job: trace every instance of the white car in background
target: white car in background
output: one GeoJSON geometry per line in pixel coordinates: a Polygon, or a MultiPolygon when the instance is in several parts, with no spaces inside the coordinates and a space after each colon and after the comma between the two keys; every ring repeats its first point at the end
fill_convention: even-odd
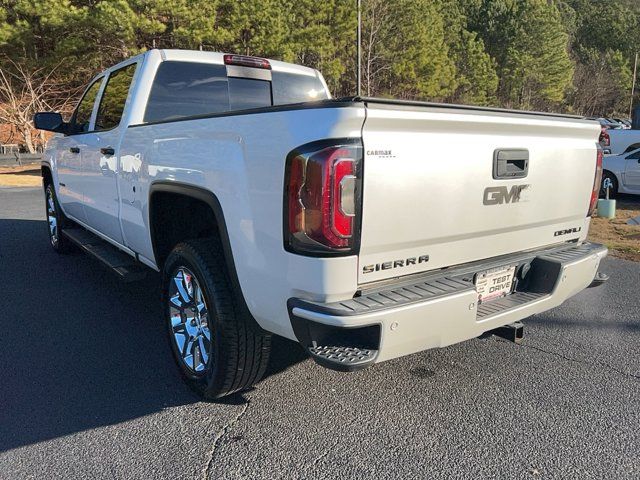
{"type": "Polygon", "coordinates": [[[600,143],[605,154],[618,155],[625,153],[636,148],[640,148],[640,130],[634,129],[604,129],[600,137],[600,143]]]}
{"type": "Polygon", "coordinates": [[[612,184],[610,190],[610,197],[614,197],[617,193],[640,194],[640,144],[635,148],[616,155],[605,155],[603,162],[603,171],[601,196],[605,195],[604,185],[608,178],[612,184]]]}

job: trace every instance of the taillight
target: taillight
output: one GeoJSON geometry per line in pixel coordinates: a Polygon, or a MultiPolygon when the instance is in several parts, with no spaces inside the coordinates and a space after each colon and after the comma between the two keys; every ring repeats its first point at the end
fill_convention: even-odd
{"type": "Polygon", "coordinates": [[[361,204],[361,180],[362,148],[359,140],[346,139],[317,142],[303,146],[290,153],[287,159],[285,182],[285,248],[295,253],[318,255],[350,254],[355,252],[359,239],[359,227],[361,204]]]}
{"type": "Polygon", "coordinates": [[[599,142],[602,147],[609,147],[610,145],[610,136],[606,128],[605,127],[601,127],[601,133],[599,138],[599,142]]]}
{"type": "Polygon", "coordinates": [[[599,145],[597,145],[597,158],[595,174],[594,182],[588,214],[588,216],[592,216],[595,212],[599,196],[601,185],[603,169],[603,152],[599,145]]]}

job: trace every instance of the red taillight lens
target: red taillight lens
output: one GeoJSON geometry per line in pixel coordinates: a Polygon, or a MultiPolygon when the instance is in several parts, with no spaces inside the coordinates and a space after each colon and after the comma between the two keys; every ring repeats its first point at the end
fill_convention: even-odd
{"type": "Polygon", "coordinates": [[[248,67],[266,69],[270,69],[272,68],[269,61],[265,59],[256,57],[237,55],[228,54],[224,56],[224,63],[227,65],[245,66],[248,67]]]}
{"type": "Polygon", "coordinates": [[[356,180],[355,171],[355,159],[347,157],[343,158],[339,158],[334,162],[331,182],[332,196],[331,223],[333,232],[340,238],[350,238],[353,234],[353,226],[355,214],[355,184],[356,180]]]}
{"type": "Polygon", "coordinates": [[[285,182],[285,248],[296,253],[311,254],[338,254],[353,253],[357,243],[357,231],[359,218],[361,190],[360,186],[362,147],[350,139],[326,142],[317,142],[298,148],[288,156],[285,182]]]}
{"type": "Polygon", "coordinates": [[[595,175],[593,188],[591,196],[590,207],[589,206],[588,216],[592,216],[595,212],[599,196],[602,179],[603,167],[603,152],[599,145],[597,148],[597,158],[595,175]]]}
{"type": "Polygon", "coordinates": [[[609,147],[610,145],[610,136],[608,133],[607,129],[603,127],[601,127],[601,133],[599,139],[599,143],[600,143],[602,147],[609,147]]]}

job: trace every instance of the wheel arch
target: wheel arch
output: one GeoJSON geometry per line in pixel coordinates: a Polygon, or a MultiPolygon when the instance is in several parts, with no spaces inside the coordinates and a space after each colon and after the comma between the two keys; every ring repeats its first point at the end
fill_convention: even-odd
{"type": "Polygon", "coordinates": [[[159,181],[152,183],[149,189],[148,206],[148,217],[151,242],[155,262],[158,268],[162,270],[167,255],[174,246],[167,252],[160,249],[158,243],[158,237],[160,233],[157,229],[156,218],[157,199],[159,194],[165,194],[179,196],[200,202],[209,208],[215,221],[214,232],[221,244],[232,290],[238,306],[243,314],[247,314],[251,319],[255,320],[246,303],[236,269],[232,247],[223,210],[219,200],[214,193],[206,189],[192,185],[175,182],[159,181]]]}
{"type": "MultiPolygon", "coordinates": [[[[42,175],[44,185],[46,185],[47,181],[53,184],[54,183],[53,178],[52,170],[50,165],[47,163],[42,162],[41,167],[41,177],[42,175]]],[[[54,187],[55,189],[55,184],[54,187]]]]}
{"type": "Polygon", "coordinates": [[[63,215],[67,215],[64,205],[60,202],[59,189],[59,185],[56,185],[54,174],[54,169],[48,161],[41,161],[41,176],[43,180],[43,189],[46,189],[47,184],[51,184],[56,195],[58,202],[58,207],[63,215]]]}
{"type": "MultiPolygon", "coordinates": [[[[162,248],[159,244],[158,217],[159,197],[164,194],[187,200],[195,201],[207,206],[212,216],[214,223],[211,227],[220,239],[225,249],[226,256],[228,247],[231,254],[231,250],[229,238],[223,211],[219,201],[214,193],[208,190],[192,185],[173,182],[167,182],[161,181],[152,183],[149,190],[148,215],[151,240],[154,258],[158,267],[161,268],[164,261],[169,252],[163,252],[162,248]]],[[[180,205],[175,207],[179,209],[180,205]]],[[[172,245],[170,249],[176,245],[172,245]]]]}

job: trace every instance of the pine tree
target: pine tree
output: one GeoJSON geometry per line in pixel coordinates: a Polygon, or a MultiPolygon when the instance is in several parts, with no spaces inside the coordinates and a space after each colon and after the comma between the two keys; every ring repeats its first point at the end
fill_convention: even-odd
{"type": "Polygon", "coordinates": [[[455,91],[445,100],[456,103],[482,105],[489,105],[497,103],[496,94],[498,83],[495,62],[487,52],[483,41],[476,32],[469,31],[468,20],[464,3],[454,0],[439,0],[440,12],[445,22],[446,40],[456,68],[455,83],[455,91]]]}
{"type": "Polygon", "coordinates": [[[564,99],[571,86],[574,68],[568,53],[568,36],[563,27],[562,18],[556,5],[545,0],[483,0],[475,12],[474,24],[497,63],[497,72],[500,78],[498,90],[499,99],[503,105],[516,108],[545,110],[561,108],[564,99]]]}
{"type": "MultiPolygon", "coordinates": [[[[363,82],[365,94],[402,98],[413,98],[603,115],[627,111],[634,53],[640,52],[640,3],[636,0],[461,0],[363,0],[363,82]]],[[[355,94],[356,8],[352,0],[120,0],[15,0],[0,2],[0,69],[17,74],[17,66],[24,72],[54,75],[56,84],[70,92],[85,85],[96,72],[130,56],[154,47],[214,50],[262,56],[311,66],[322,71],[332,92],[337,96],[355,94]]]]}
{"type": "Polygon", "coordinates": [[[390,3],[379,0],[370,0],[365,2],[364,17],[364,78],[368,93],[401,98],[438,99],[448,96],[455,90],[455,66],[449,54],[449,47],[445,40],[444,22],[436,4],[430,0],[400,0],[390,3]]]}

